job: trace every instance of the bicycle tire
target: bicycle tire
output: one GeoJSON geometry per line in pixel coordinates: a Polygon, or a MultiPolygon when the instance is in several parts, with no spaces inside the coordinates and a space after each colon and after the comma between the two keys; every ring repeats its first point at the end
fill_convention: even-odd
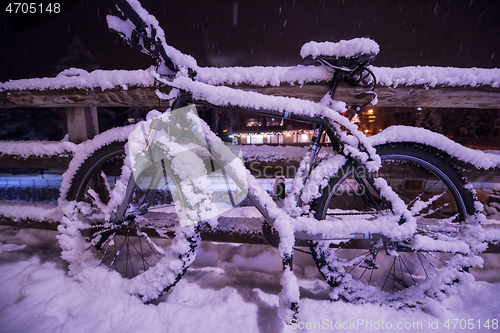
{"type": "MultiPolygon", "coordinates": [[[[79,209],[77,214],[70,212],[64,222],[66,235],[76,241],[63,241],[63,250],[69,254],[62,254],[70,263],[70,273],[83,280],[89,276],[88,271],[104,267],[119,273],[118,279],[123,283],[123,287],[132,294],[138,295],[145,301],[154,300],[166,292],[176,284],[194,259],[201,239],[198,228],[193,225],[181,227],[171,225],[176,222],[158,224],[151,212],[139,212],[129,209],[120,225],[114,224],[99,217],[107,210],[115,211],[117,207],[99,207],[103,205],[112,205],[110,197],[120,190],[117,184],[126,185],[131,174],[125,151],[125,142],[112,142],[91,154],[80,166],[74,175],[66,199],[79,209]],[[78,244],[85,244],[84,249],[79,251],[78,244]],[[167,231],[172,238],[165,238],[167,231]],[[89,189],[97,193],[92,195],[89,189]],[[89,212],[89,205],[93,208],[89,212]]],[[[129,207],[139,201],[148,192],[150,196],[142,204],[151,205],[160,210],[165,208],[157,205],[164,205],[167,201],[172,206],[172,198],[168,191],[146,192],[136,184],[133,203],[129,203],[129,207]]],[[[169,177],[165,182],[169,184],[176,177],[169,177]]],[[[167,173],[174,172],[166,168],[167,173]]],[[[174,184],[178,191],[178,184],[174,184]]]]}
{"type": "MultiPolygon", "coordinates": [[[[394,243],[389,239],[368,240],[353,240],[341,242],[323,241],[314,241],[309,244],[317,267],[329,285],[337,290],[339,298],[349,301],[368,301],[381,302],[388,300],[410,303],[424,295],[439,299],[445,297],[460,280],[467,269],[470,258],[476,253],[447,253],[443,251],[426,250],[412,245],[412,240],[394,243]]],[[[462,226],[475,211],[473,193],[466,188],[466,182],[455,169],[444,161],[433,149],[419,145],[396,143],[376,147],[378,153],[381,157],[383,166],[378,173],[406,203],[408,208],[417,219],[417,234],[436,239],[459,239],[468,244],[470,249],[475,248],[474,239],[464,235],[462,226]],[[406,169],[413,171],[412,178],[405,179],[406,169]]],[[[384,210],[383,203],[379,198],[373,199],[374,191],[370,190],[358,196],[345,197],[345,188],[362,193],[359,187],[368,184],[366,180],[360,185],[359,179],[363,174],[356,173],[352,164],[347,163],[336,176],[332,177],[319,198],[314,203],[315,217],[319,219],[354,216],[361,213],[366,216],[384,210]]]]}

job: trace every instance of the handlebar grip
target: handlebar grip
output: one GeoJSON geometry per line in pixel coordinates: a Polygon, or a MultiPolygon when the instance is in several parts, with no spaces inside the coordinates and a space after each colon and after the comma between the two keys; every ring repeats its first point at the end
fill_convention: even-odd
{"type": "Polygon", "coordinates": [[[139,15],[126,0],[112,0],[115,4],[122,12],[136,27],[138,31],[144,31],[147,25],[139,15]]]}

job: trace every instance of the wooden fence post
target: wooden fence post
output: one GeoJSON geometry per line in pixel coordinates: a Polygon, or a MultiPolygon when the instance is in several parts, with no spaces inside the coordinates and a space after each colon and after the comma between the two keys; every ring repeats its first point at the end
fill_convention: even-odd
{"type": "Polygon", "coordinates": [[[78,144],[84,141],[92,138],[99,133],[97,111],[97,107],[75,107],[71,108],[66,108],[67,125],[68,129],[69,141],[73,142],[78,144]]]}

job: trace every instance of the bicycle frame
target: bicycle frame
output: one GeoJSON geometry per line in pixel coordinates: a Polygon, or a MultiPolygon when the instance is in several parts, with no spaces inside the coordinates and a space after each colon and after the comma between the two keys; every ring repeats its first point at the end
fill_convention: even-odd
{"type": "MultiPolygon", "coordinates": [[[[303,122],[311,123],[315,125],[314,133],[310,143],[308,152],[309,156],[301,181],[303,185],[307,182],[319,152],[322,138],[326,135],[330,138],[334,151],[341,152],[344,144],[340,139],[335,130],[328,120],[323,118],[292,114],[285,112],[284,114],[277,111],[267,110],[259,110],[232,106],[230,107],[224,107],[216,106],[219,109],[231,111],[237,110],[259,115],[277,117],[303,122]]],[[[247,197],[261,214],[267,222],[273,225],[276,217],[269,213],[268,209],[258,200],[258,196],[254,192],[262,193],[263,192],[260,188],[255,188],[255,184],[249,182],[247,197]]],[[[175,101],[172,105],[172,109],[178,109],[192,104],[202,108],[214,106],[208,102],[197,100],[193,100],[191,94],[184,92],[175,101]]],[[[125,199],[122,205],[119,207],[115,216],[115,222],[118,222],[124,215],[127,208],[127,204],[132,200],[132,195],[136,186],[134,177],[131,177],[128,184],[125,199]]],[[[345,235],[338,237],[326,237],[320,234],[312,235],[305,232],[299,231],[295,233],[296,240],[312,240],[345,239],[345,235]]],[[[161,169],[160,167],[152,178],[150,188],[157,188],[166,170],[161,169]]],[[[152,128],[145,139],[146,145],[143,151],[147,151],[148,147],[157,134],[158,130],[152,128]]],[[[202,134],[197,131],[193,131],[199,144],[205,142],[210,145],[211,141],[206,133],[202,134]]],[[[245,185],[238,181],[235,173],[230,169],[224,171],[242,190],[245,185]]],[[[223,165],[224,162],[219,158],[223,154],[216,151],[210,151],[211,158],[219,165],[223,165]]],[[[331,91],[333,95],[338,84],[338,76],[334,75],[331,85],[331,91]]],[[[370,174],[366,174],[366,179],[371,187],[376,191],[377,190],[373,183],[373,179],[370,174]]],[[[369,200],[376,204],[371,194],[368,190],[367,196],[369,200]]],[[[353,159],[358,167],[362,164],[353,159]]],[[[297,198],[297,206],[300,205],[300,199],[297,198]]],[[[352,235],[352,238],[359,238],[359,235],[352,235]]],[[[362,184],[362,180],[358,178],[357,181],[362,184]]],[[[385,201],[390,208],[390,203],[385,201]]]]}

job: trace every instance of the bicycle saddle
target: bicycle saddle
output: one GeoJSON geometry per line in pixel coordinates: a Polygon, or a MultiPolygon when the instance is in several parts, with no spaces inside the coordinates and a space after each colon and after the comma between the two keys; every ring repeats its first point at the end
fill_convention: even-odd
{"type": "Polygon", "coordinates": [[[300,53],[304,60],[304,65],[326,65],[342,71],[351,72],[360,65],[366,66],[374,59],[379,50],[378,44],[372,40],[367,38],[356,38],[349,40],[342,40],[336,43],[330,42],[309,42],[303,45],[300,53]]]}
{"type": "Polygon", "coordinates": [[[337,69],[349,72],[357,68],[360,64],[367,65],[375,58],[375,54],[360,54],[356,56],[351,58],[342,57],[326,56],[321,55],[314,58],[314,60],[312,56],[307,56],[303,61],[304,65],[313,65],[317,66],[322,65],[324,60],[333,67],[337,69]]]}

